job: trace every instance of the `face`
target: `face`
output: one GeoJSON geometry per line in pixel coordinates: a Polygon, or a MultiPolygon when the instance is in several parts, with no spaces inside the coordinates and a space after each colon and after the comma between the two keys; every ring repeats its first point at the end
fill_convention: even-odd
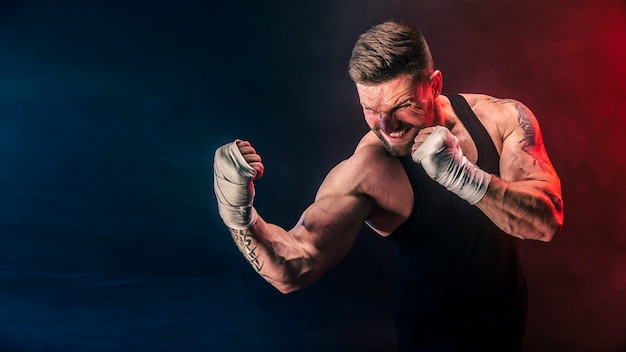
{"type": "Polygon", "coordinates": [[[388,152],[395,156],[403,156],[410,155],[411,148],[414,139],[422,128],[432,126],[435,120],[434,107],[434,100],[439,91],[431,87],[431,82],[414,83],[412,77],[408,75],[402,75],[389,81],[375,85],[367,85],[357,84],[357,90],[364,113],[367,124],[383,143],[388,152]]]}

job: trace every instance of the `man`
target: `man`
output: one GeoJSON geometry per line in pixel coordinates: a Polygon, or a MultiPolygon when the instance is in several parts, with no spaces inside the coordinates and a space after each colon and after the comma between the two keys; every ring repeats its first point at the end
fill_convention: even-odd
{"type": "Polygon", "coordinates": [[[221,217],[229,228],[238,247],[257,272],[281,292],[288,293],[310,285],[347,255],[364,221],[376,232],[396,244],[398,249],[398,278],[395,316],[399,346],[406,351],[515,351],[521,349],[526,315],[526,287],[517,250],[517,239],[549,241],[560,231],[564,219],[559,179],[546,153],[537,120],[531,111],[520,102],[475,94],[442,96],[442,73],[435,69],[426,41],[418,30],[400,23],[385,22],[363,33],[354,46],[348,72],[355,83],[366,121],[371,129],[362,139],[351,156],[331,170],[318,190],[315,200],[303,213],[296,225],[288,231],[264,220],[253,207],[254,187],[252,182],[264,174],[264,164],[250,142],[239,140],[218,149],[215,156],[215,189],[221,217]]]}

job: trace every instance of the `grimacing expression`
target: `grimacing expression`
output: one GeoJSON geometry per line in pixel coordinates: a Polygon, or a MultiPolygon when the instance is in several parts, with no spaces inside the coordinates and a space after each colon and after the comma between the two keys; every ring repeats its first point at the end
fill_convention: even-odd
{"type": "Polygon", "coordinates": [[[395,156],[405,156],[410,155],[411,147],[415,138],[421,129],[432,125],[434,120],[434,94],[428,82],[421,82],[416,84],[410,75],[401,75],[389,81],[375,85],[367,85],[357,84],[357,89],[366,121],[372,130],[382,142],[389,153],[395,156]]]}

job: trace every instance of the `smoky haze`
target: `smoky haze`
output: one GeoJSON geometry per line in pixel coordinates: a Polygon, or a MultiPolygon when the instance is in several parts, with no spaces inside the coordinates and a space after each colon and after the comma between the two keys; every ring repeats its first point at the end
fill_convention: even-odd
{"type": "Polygon", "coordinates": [[[212,187],[212,159],[215,148],[237,137],[251,140],[265,161],[266,175],[257,182],[256,206],[266,219],[285,227],[293,226],[330,168],[349,156],[367,128],[346,69],[350,51],[358,34],[382,20],[398,19],[422,28],[444,80],[444,93],[481,93],[520,100],[538,116],[549,155],[561,178],[565,205],[565,228],[552,243],[520,242],[520,248],[530,290],[530,307],[524,351],[624,351],[626,347],[626,147],[623,135],[626,128],[626,6],[622,0],[432,1],[232,1],[213,4],[204,1],[62,2],[4,1],[0,6],[0,340],[2,351],[205,351],[209,350],[302,351],[394,351],[395,345],[391,308],[395,256],[388,243],[364,228],[348,258],[312,287],[285,297],[261,280],[240,255],[217,214],[212,187]]]}

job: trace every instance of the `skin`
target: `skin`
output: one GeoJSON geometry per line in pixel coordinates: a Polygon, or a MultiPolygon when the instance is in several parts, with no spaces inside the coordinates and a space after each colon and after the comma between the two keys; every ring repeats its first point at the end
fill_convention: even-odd
{"type": "MultiPolygon", "coordinates": [[[[442,77],[440,71],[434,71],[429,81],[417,84],[406,74],[378,85],[356,85],[366,122],[372,129],[362,139],[351,156],[332,169],[321,184],[314,201],[303,213],[295,226],[288,230],[267,222],[261,217],[247,230],[230,229],[236,244],[255,270],[281,292],[288,293],[308,286],[344,258],[352,246],[364,221],[381,236],[388,236],[408,218],[414,207],[412,188],[399,160],[391,154],[406,155],[423,143],[431,131],[431,126],[442,125],[448,128],[458,139],[465,156],[474,164],[478,158],[477,149],[464,126],[454,112],[447,97],[441,95],[442,77]]],[[[503,100],[484,95],[466,94],[464,96],[489,133],[500,155],[500,177],[492,176],[486,195],[475,205],[506,233],[517,238],[549,241],[562,229],[563,213],[560,181],[547,155],[536,118],[528,108],[514,100],[503,100]]],[[[260,156],[248,141],[239,141],[238,145],[245,159],[257,172],[257,179],[263,176],[264,166],[260,156]]]]}

